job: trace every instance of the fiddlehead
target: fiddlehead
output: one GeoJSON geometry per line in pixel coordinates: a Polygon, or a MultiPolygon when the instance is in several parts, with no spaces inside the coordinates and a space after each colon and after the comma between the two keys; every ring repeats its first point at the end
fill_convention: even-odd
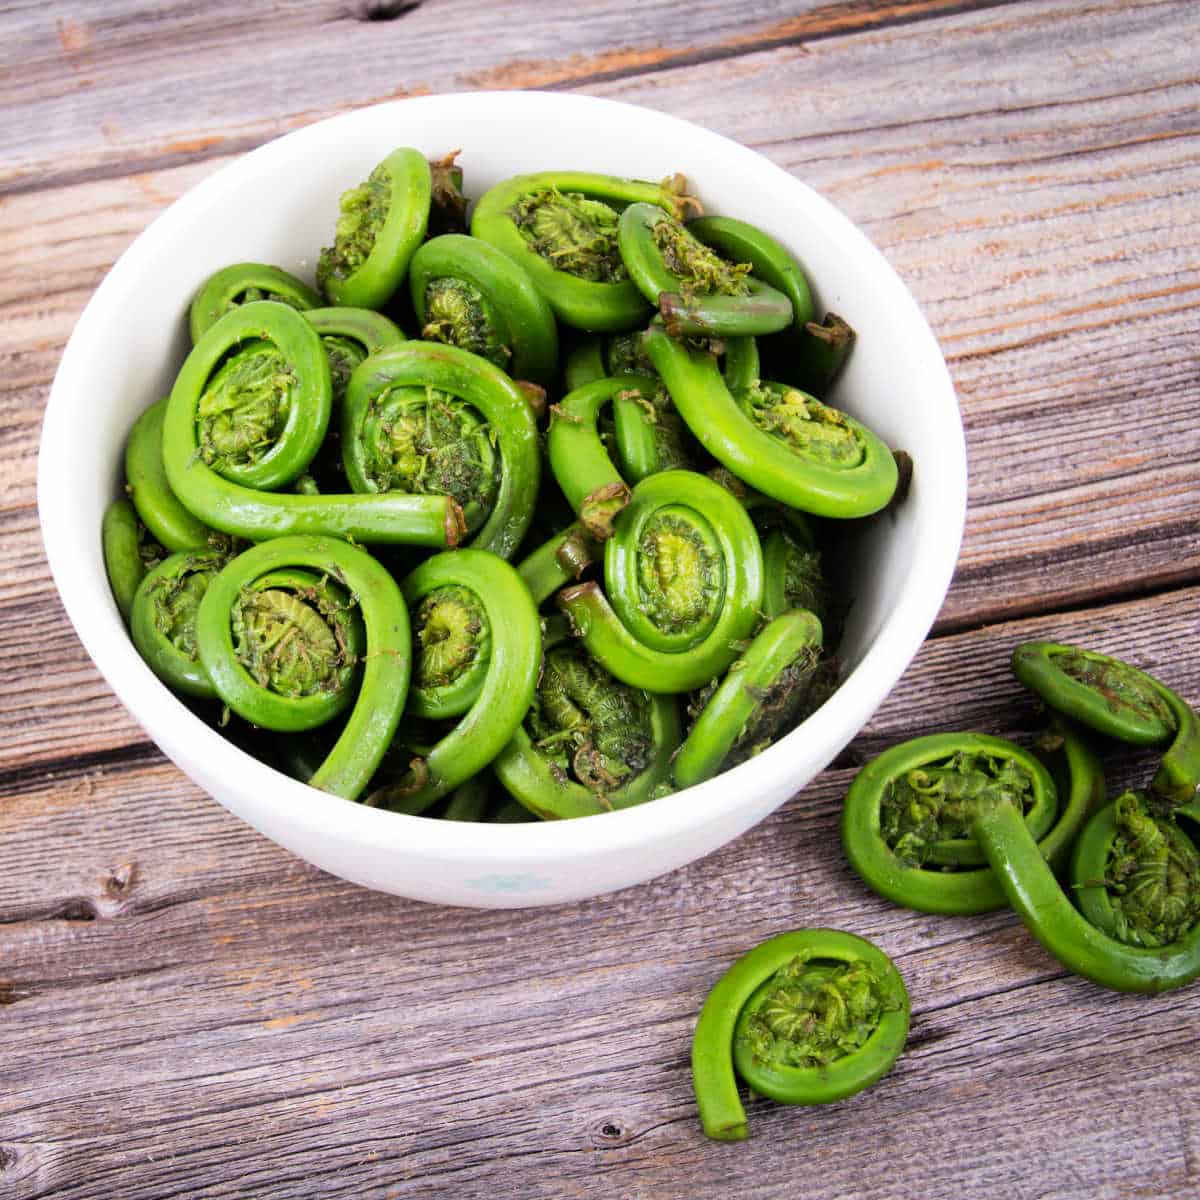
{"type": "Polygon", "coordinates": [[[568,502],[586,531],[599,541],[611,536],[614,519],[629,502],[630,490],[614,464],[603,442],[598,423],[602,409],[611,401],[615,410],[619,399],[634,404],[658,391],[658,384],[648,377],[626,375],[599,380],[570,393],[552,409],[547,441],[547,454],[552,471],[568,502]]]}
{"type": "Polygon", "coordinates": [[[334,244],[321,250],[317,268],[317,284],[333,304],[376,309],[382,307],[402,282],[413,254],[424,239],[429,218],[432,190],[432,176],[429,162],[415,149],[401,148],[394,151],[373,169],[366,181],[342,194],[334,244]]]}
{"type": "Polygon", "coordinates": [[[557,325],[552,311],[523,268],[489,243],[464,235],[447,235],[426,241],[414,254],[408,275],[411,295],[423,338],[452,344],[488,359],[513,377],[545,386],[553,379],[558,354],[557,325]]]}
{"type": "Polygon", "coordinates": [[[217,694],[235,713],[256,725],[275,730],[307,729],[341,712],[352,699],[353,706],[337,740],[309,781],[312,786],[349,799],[357,798],[374,773],[396,729],[408,693],[411,659],[410,625],[402,594],[388,572],[363,549],[329,537],[281,537],[249,548],[230,561],[208,584],[196,616],[196,637],[200,661],[217,694]],[[318,583],[300,582],[278,587],[281,572],[315,572],[318,583]],[[359,613],[355,617],[337,590],[324,584],[326,578],[347,591],[359,613]],[[349,682],[361,669],[361,681],[355,698],[345,691],[349,682]],[[362,651],[355,624],[360,619],[366,636],[362,651]]]}
{"type": "Polygon", "coordinates": [[[886,506],[896,488],[897,470],[892,454],[877,436],[854,419],[794,389],[768,384],[742,390],[735,398],[724,384],[712,355],[686,347],[653,323],[646,335],[646,349],[662,377],[681,416],[702,445],[719,462],[752,487],[792,507],[823,516],[845,518],[867,516],[886,506]]]}
{"type": "Polygon", "coordinates": [[[565,589],[558,598],[592,656],[622,682],[653,692],[679,692],[697,689],[731,665],[743,640],[750,636],[758,621],[762,595],[762,557],[758,537],[746,511],[728,491],[703,476],[683,471],[666,471],[648,477],[635,487],[630,504],[616,520],[614,536],[605,544],[605,594],[592,582],[565,589]]]}
{"type": "Polygon", "coordinates": [[[757,276],[787,296],[791,302],[793,317],[790,327],[769,339],[764,347],[773,378],[779,378],[819,399],[824,397],[847,360],[855,342],[855,332],[841,317],[829,312],[821,323],[816,322],[812,293],[802,266],[782,245],[765,232],[745,222],[726,217],[704,217],[689,223],[688,230],[707,246],[736,261],[749,264],[757,276]]]}
{"type": "Polygon", "coordinates": [[[383,314],[370,309],[350,307],[325,307],[304,312],[304,316],[319,334],[330,363],[333,407],[340,408],[351,374],[364,359],[388,347],[405,341],[405,335],[394,322],[383,314]]]}
{"type": "Polygon", "coordinates": [[[206,547],[216,534],[180,503],[170,488],[163,459],[163,427],[168,401],[164,398],[147,409],[133,425],[126,443],[125,460],[126,490],[141,520],[152,535],[169,553],[206,547]]]}
{"type": "Polygon", "coordinates": [[[430,160],[431,180],[431,201],[427,232],[429,238],[450,234],[467,233],[467,218],[468,198],[463,194],[464,178],[463,171],[456,160],[461,151],[455,150],[437,160],[430,160]]]}
{"type": "Polygon", "coordinates": [[[528,554],[518,565],[518,572],[539,608],[552,595],[565,586],[580,579],[587,568],[597,561],[600,555],[600,547],[578,522],[556,533],[528,554]]]}
{"type": "Polygon", "coordinates": [[[690,221],[686,227],[689,234],[706,247],[718,252],[726,259],[743,265],[766,283],[786,296],[791,305],[791,328],[799,331],[814,318],[814,307],[808,280],[801,265],[782,245],[765,232],[746,222],[723,216],[706,216],[690,221]]]}
{"type": "MultiPolygon", "coordinates": [[[[414,610],[426,597],[453,588],[469,590],[489,629],[485,677],[468,710],[452,729],[414,759],[398,783],[375,789],[367,802],[406,813],[420,813],[490,764],[512,738],[531,704],[537,681],[542,649],[539,619],[529,591],[514,568],[496,555],[478,550],[468,549],[433,556],[415,569],[403,582],[404,598],[414,610]]],[[[418,677],[435,674],[422,661],[430,646],[416,645],[418,677]]]]}
{"type": "Polygon", "coordinates": [[[522,266],[563,324],[594,332],[631,330],[647,317],[650,308],[629,277],[619,251],[617,232],[620,207],[642,201],[675,212],[686,212],[696,202],[682,194],[682,181],[670,180],[661,185],[581,172],[548,172],[514,177],[491,188],[478,200],[471,224],[471,235],[492,245],[522,266]]]}
{"type": "Polygon", "coordinates": [[[822,633],[820,622],[810,611],[794,610],[779,615],[760,631],[719,683],[715,681],[701,695],[701,703],[694,722],[674,762],[673,779],[679,789],[692,786],[755,755],[795,724],[804,707],[821,655],[822,633]]]}
{"type": "Polygon", "coordinates": [[[143,659],[155,674],[176,693],[205,699],[215,698],[217,693],[199,655],[197,627],[199,607],[212,581],[228,560],[228,553],[218,550],[187,550],[170,555],[145,575],[134,596],[130,619],[131,638],[143,659]]]}
{"type": "Polygon", "coordinates": [[[1055,725],[1056,745],[1066,760],[1064,799],[1059,812],[1059,789],[1044,763],[1008,740],[968,733],[928,735],[891,748],[867,764],[854,779],[846,798],[842,819],[842,845],[853,868],[874,891],[902,905],[926,912],[963,915],[985,912],[1005,905],[1005,894],[995,873],[987,867],[969,867],[983,852],[976,848],[974,820],[981,802],[1004,800],[1022,813],[1033,812],[1042,831],[1037,853],[1056,864],[1061,861],[1088,815],[1104,800],[1103,769],[1091,748],[1067,724],[1055,725]]]}
{"type": "Polygon", "coordinates": [[[748,1137],[747,1117],[738,1094],[737,1074],[758,1094],[788,1104],[823,1104],[845,1099],[876,1082],[891,1069],[906,1042],[911,1006],[903,980],[890,959],[875,944],[850,933],[826,928],[788,932],[762,943],[737,960],[710,991],[698,1019],[692,1045],[693,1082],[703,1131],[714,1140],[736,1140],[748,1137]]]}
{"type": "Polygon", "coordinates": [[[1200,785],[1200,717],[1178,694],[1151,676],[1115,658],[1075,646],[1032,641],[1018,646],[1011,657],[1014,674],[1050,707],[1111,738],[1138,746],[1166,747],[1149,790],[1166,807],[1189,802],[1200,785]]]}
{"type": "Polygon", "coordinates": [[[321,443],[329,418],[331,383],[329,361],[316,330],[305,319],[282,305],[259,302],[238,307],[219,320],[190,352],[174,384],[163,424],[163,460],[169,487],[192,515],[213,528],[249,540],[300,534],[328,534],[372,542],[409,543],[438,547],[457,544],[462,534],[462,513],[449,496],[295,494],[260,490],[289,484],[306,469],[321,443]],[[252,365],[256,383],[245,399],[254,421],[245,427],[234,419],[241,405],[241,392],[230,375],[222,376],[231,349],[237,359],[245,343],[269,342],[278,348],[284,365],[277,374],[266,369],[277,360],[275,352],[263,352],[252,365]],[[279,438],[268,441],[261,431],[279,428],[279,438]],[[220,375],[224,386],[216,393],[209,385],[220,375]]]}
{"type": "Polygon", "coordinates": [[[729,262],[696,238],[678,219],[654,205],[636,203],[628,205],[620,216],[618,237],[620,253],[631,278],[647,300],[658,308],[670,336],[722,337],[770,334],[788,326],[793,319],[793,307],[786,295],[750,274],[751,264],[729,262]]]}
{"type": "Polygon", "coordinates": [[[117,499],[106,508],[102,521],[101,533],[102,549],[106,571],[114,598],[125,624],[129,624],[135,595],[145,573],[165,557],[165,550],[151,539],[132,504],[127,499],[117,499]]]}
{"type": "Polygon", "coordinates": [[[420,496],[449,495],[463,509],[473,548],[511,557],[520,545],[531,520],[541,472],[536,424],[527,399],[518,386],[490,362],[457,347],[416,341],[393,347],[365,361],[351,378],[342,417],[343,462],[352,487],[358,492],[420,496]]]}
{"type": "Polygon", "coordinates": [[[1200,919],[1200,851],[1173,818],[1155,815],[1142,793],[1125,792],[1093,816],[1076,843],[1070,868],[1077,901],[1085,917],[1100,930],[1126,945],[1152,947],[1168,946],[1182,938],[1200,919]]]}
{"type": "Polygon", "coordinates": [[[670,761],[679,744],[678,704],[673,696],[655,696],[618,682],[573,641],[560,618],[548,624],[541,676],[529,713],[493,766],[498,778],[528,811],[544,819],[559,819],[598,814],[635,805],[659,795],[670,778],[670,761]]]}
{"type": "Polygon", "coordinates": [[[189,324],[192,342],[196,343],[228,311],[243,304],[264,300],[278,302],[300,311],[318,308],[322,303],[320,295],[302,281],[279,268],[265,264],[247,262],[230,265],[216,272],[206,280],[197,293],[189,309],[189,324]]]}

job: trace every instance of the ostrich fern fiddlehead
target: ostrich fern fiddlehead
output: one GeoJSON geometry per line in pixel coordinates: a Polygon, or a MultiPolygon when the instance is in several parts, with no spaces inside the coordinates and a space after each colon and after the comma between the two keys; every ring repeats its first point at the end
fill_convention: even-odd
{"type": "Polygon", "coordinates": [[[828,929],[808,929],[782,934],[765,941],[738,959],[710,991],[697,1021],[692,1048],[693,1081],[703,1129],[709,1137],[723,1141],[748,1138],[748,1125],[736,1084],[739,1074],[754,1092],[785,1104],[828,1104],[855,1094],[887,1074],[902,1051],[908,1032],[910,1004],[904,982],[891,960],[873,943],[850,933],[828,929]]]}

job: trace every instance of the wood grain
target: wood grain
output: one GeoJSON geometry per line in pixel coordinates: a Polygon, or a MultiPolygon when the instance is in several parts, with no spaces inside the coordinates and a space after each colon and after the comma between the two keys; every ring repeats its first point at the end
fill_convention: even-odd
{"type": "Polygon", "coordinates": [[[529,0],[492,7],[456,0],[394,4],[339,0],[248,5],[219,0],[200,9],[146,4],[143,0],[108,0],[51,16],[44,6],[17,5],[7,19],[8,35],[0,47],[0,77],[8,120],[0,134],[0,191],[129,172],[242,151],[301,124],[382,99],[465,90],[575,86],[660,70],[665,66],[717,62],[758,49],[913,22],[943,13],[987,8],[996,0],[902,0],[898,2],[805,3],[758,2],[750,9],[709,0],[637,6],[604,3],[555,8],[529,0]],[[263,78],[263,43],[270,45],[270,72],[263,78]],[[25,134],[32,120],[40,131],[36,141],[25,134]],[[367,19],[371,11],[394,19],[367,19]]]}
{"type": "MultiPolygon", "coordinates": [[[[903,911],[870,895],[841,858],[840,801],[857,766],[890,743],[932,729],[977,728],[1027,741],[1038,717],[1006,666],[1013,644],[1031,636],[1076,641],[1128,657],[1200,704],[1200,373],[1200,239],[1193,213],[1200,176],[1200,9],[1176,0],[756,4],[481,6],[450,0],[163,6],[125,0],[52,9],[23,0],[0,12],[0,312],[5,370],[0,378],[0,1002],[0,1196],[17,1200],[346,1197],[699,1198],[983,1198],[1110,1200],[1200,1192],[1195,989],[1154,998],[1113,996],[1061,972],[1008,913],[951,921],[903,911]],[[946,353],[960,397],[971,462],[970,510],[959,569],[934,636],[864,731],[817,781],[749,834],[700,862],[640,887],[582,904],[521,912],[448,911],[365,891],[318,872],[252,832],[189,784],[144,738],[87,660],[58,605],[39,542],[33,486],[42,404],[60,352],[87,298],[124,247],[171,201],[234,154],[290,128],[365,103],[426,90],[572,86],[673,112],[753,146],[828,196],[871,235],[918,297],[946,353]],[[820,923],[856,929],[895,955],[915,1000],[911,1041],[896,1071],[874,1090],[825,1110],[803,1111],[752,1102],[750,1143],[718,1146],[699,1134],[687,1065],[692,1022],[709,986],[739,952],[783,928],[820,923]]],[[[1111,759],[1112,788],[1145,779],[1148,755],[1111,759]]]]}

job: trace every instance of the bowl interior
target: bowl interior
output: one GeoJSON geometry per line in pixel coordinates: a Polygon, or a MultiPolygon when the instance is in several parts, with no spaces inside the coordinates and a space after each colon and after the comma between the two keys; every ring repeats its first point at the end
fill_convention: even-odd
{"type": "Polygon", "coordinates": [[[66,609],[89,653],[126,705],[166,753],[220,801],[297,853],[351,879],[411,896],[462,903],[530,902],[571,898],[651,877],[713,848],[764,816],[822,769],[867,720],[911,659],[937,613],[956,561],[965,507],[965,455],[957,405],[942,356],[914,301],[878,252],[839,213],[799,182],[746,148],[665,114],[587,97],[525,93],[475,93],[395,102],[318,123],[263,147],[213,174],[161,215],[123,255],[85,310],[63,356],[47,408],[39,464],[39,502],[46,548],[66,609]],[[146,669],[129,642],[106,585],[98,532],[101,512],[119,488],[124,439],[137,414],[169,389],[188,347],[186,315],[191,296],[212,270],[243,259],[274,263],[311,280],[318,250],[330,240],[340,195],[397,145],[413,145],[433,157],[459,147],[469,196],[514,173],[565,167],[655,179],[682,171],[709,212],[738,216],[769,231],[794,252],[811,276],[820,311],[837,311],[859,331],[859,342],[831,400],[913,455],[917,467],[909,499],[894,513],[850,525],[837,566],[853,601],[842,651],[848,674],[837,695],[802,727],[753,761],[689,792],[596,820],[548,825],[474,828],[374,812],[295,784],[242,754],[192,716],[146,669]],[[472,890],[452,881],[456,861],[467,874],[491,863],[505,886],[472,890]],[[414,845],[445,877],[416,879],[414,845]],[[567,868],[575,860],[569,885],[521,887],[567,868]],[[604,874],[605,856],[626,855],[624,874],[604,874]]]}

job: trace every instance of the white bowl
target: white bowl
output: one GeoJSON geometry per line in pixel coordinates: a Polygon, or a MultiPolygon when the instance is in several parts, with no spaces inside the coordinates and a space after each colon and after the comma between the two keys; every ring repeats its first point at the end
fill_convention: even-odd
{"type": "Polygon", "coordinates": [[[954,569],[965,517],[966,465],[961,421],[945,361],[914,300],[881,255],[851,223],[814,192],[759,155],[707,130],[652,110],[585,96],[508,92],[432,96],[379,105],[316,123],[262,147],[217,171],[161,214],[118,260],[87,306],[66,348],[46,408],[39,460],[38,497],[45,548],[63,603],[86,649],[123,703],[163,751],[198,785],[252,826],[311,863],[361,885],[427,901],[482,907],[511,907],[577,900],[645,881],[707,854],[754,825],[808,783],[860,731],[911,661],[939,610],[954,569]],[[243,259],[273,263],[311,279],[316,252],[330,239],[341,191],[361,180],[388,151],[405,144],[437,157],[460,147],[469,196],[512,174],[552,168],[587,170],[654,179],[682,171],[710,212],[736,216],[770,231],[805,264],[822,307],[843,315],[861,335],[833,400],[915,457],[914,486],[900,510],[855,530],[843,565],[854,602],[841,651],[849,673],[835,695],[800,728],[748,763],[692,789],[636,808],[586,819],[521,825],[474,825],[391,814],[325,794],[287,778],[245,754],[193,716],[146,667],[131,644],[110,594],[101,554],[100,516],[119,488],[124,438],[138,413],[167,391],[187,349],[186,315],[191,296],[212,270],[243,259]]]}

